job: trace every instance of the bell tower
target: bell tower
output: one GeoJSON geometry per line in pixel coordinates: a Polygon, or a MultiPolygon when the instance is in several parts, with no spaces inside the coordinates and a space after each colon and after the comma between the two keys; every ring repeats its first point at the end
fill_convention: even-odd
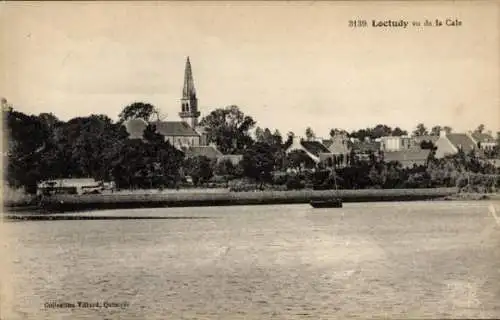
{"type": "Polygon", "coordinates": [[[189,57],[187,57],[185,68],[184,81],[182,96],[181,101],[181,111],[179,115],[181,119],[189,124],[192,128],[196,128],[198,124],[198,120],[200,113],[198,110],[198,100],[196,94],[192,72],[191,65],[189,57]]]}

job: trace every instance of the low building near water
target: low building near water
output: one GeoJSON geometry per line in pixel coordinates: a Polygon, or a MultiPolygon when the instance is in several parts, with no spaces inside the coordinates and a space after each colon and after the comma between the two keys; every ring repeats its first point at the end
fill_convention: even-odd
{"type": "Polygon", "coordinates": [[[70,178],[66,179],[56,179],[44,181],[40,182],[37,187],[37,194],[41,195],[56,194],[77,194],[94,193],[101,192],[103,188],[103,183],[90,178],[70,178]]]}

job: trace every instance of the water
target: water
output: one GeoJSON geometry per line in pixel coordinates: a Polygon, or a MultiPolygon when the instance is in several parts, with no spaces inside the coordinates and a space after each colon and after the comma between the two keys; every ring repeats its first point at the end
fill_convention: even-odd
{"type": "Polygon", "coordinates": [[[313,209],[306,205],[148,209],[92,212],[101,215],[137,215],[181,217],[203,217],[207,219],[71,221],[32,221],[3,223],[1,232],[4,241],[1,310],[1,319],[269,319],[324,319],[358,317],[419,318],[500,318],[500,228],[488,210],[490,203],[500,208],[499,202],[409,202],[401,203],[347,204],[341,209],[313,209]],[[54,303],[100,302],[101,307],[54,308],[54,303]],[[104,301],[125,304],[102,308],[104,301]]]}

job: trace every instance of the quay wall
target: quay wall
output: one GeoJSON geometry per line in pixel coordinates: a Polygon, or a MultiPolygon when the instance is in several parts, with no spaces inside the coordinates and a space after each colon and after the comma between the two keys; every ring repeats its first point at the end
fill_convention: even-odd
{"type": "Polygon", "coordinates": [[[385,189],[335,190],[266,191],[246,192],[206,193],[183,193],[105,194],[79,195],[57,195],[46,198],[39,203],[43,209],[61,211],[91,210],[102,209],[173,207],[220,206],[241,205],[292,204],[309,203],[312,199],[319,200],[325,200],[334,197],[341,198],[343,202],[409,201],[428,200],[448,197],[457,194],[457,188],[430,188],[428,189],[385,189]]]}

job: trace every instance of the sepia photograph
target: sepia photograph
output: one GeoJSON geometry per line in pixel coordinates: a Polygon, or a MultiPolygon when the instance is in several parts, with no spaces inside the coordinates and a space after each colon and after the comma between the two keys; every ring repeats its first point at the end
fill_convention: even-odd
{"type": "Polygon", "coordinates": [[[500,319],[500,1],[475,1],[4,1],[0,3],[0,96],[2,108],[2,212],[0,222],[0,320],[49,319],[435,319],[500,319]]]}

